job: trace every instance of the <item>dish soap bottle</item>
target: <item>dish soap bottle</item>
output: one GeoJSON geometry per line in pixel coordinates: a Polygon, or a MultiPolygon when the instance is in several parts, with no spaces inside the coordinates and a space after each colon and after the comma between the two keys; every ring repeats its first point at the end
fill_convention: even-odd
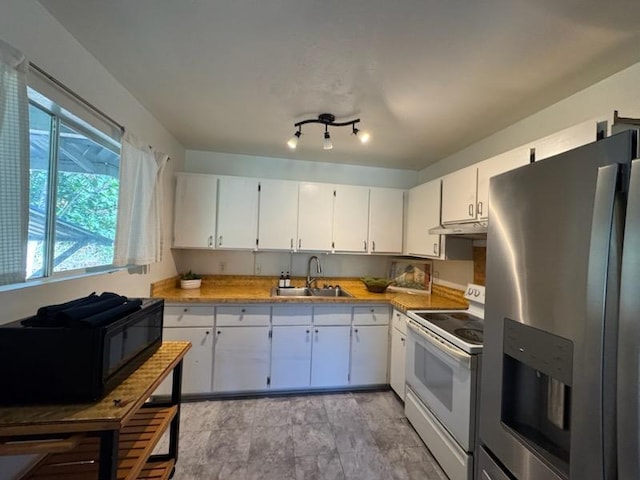
{"type": "Polygon", "coordinates": [[[285,287],[285,281],[284,272],[281,272],[281,274],[278,283],[278,287],[281,288],[285,287]]]}
{"type": "Polygon", "coordinates": [[[287,272],[285,279],[285,287],[291,287],[291,281],[289,272],[287,272]]]}

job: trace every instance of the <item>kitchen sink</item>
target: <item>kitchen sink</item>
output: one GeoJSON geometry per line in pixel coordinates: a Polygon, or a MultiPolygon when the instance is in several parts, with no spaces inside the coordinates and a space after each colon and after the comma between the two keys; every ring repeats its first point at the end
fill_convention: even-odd
{"type": "Polygon", "coordinates": [[[271,296],[273,297],[277,296],[296,297],[352,297],[354,296],[339,287],[335,288],[315,288],[311,289],[304,287],[296,287],[284,288],[274,287],[271,291],[271,296]]]}
{"type": "Polygon", "coordinates": [[[319,288],[311,289],[312,296],[325,297],[354,297],[350,293],[338,287],[334,288],[319,288]]]}
{"type": "Polygon", "coordinates": [[[311,290],[307,288],[303,287],[294,287],[282,288],[274,287],[271,292],[271,296],[276,296],[299,297],[307,297],[312,296],[311,290]]]}

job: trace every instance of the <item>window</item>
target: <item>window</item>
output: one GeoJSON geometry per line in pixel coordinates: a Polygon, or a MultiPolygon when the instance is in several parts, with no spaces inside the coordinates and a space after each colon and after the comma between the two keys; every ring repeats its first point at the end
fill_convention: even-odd
{"type": "Polygon", "coordinates": [[[30,176],[29,223],[27,263],[27,280],[109,266],[113,264],[113,252],[116,227],[119,184],[120,140],[101,131],[35,90],[29,87],[30,176]]]}

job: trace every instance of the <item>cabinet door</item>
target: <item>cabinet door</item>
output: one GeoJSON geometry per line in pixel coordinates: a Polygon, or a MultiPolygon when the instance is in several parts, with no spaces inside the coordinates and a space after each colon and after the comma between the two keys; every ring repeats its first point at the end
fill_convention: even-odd
{"type": "Polygon", "coordinates": [[[335,187],[335,193],[333,221],[333,241],[332,245],[335,251],[348,252],[361,252],[363,253],[367,251],[369,207],[369,188],[364,187],[339,185],[335,187]]]}
{"type": "Polygon", "coordinates": [[[311,356],[312,326],[274,326],[272,333],[271,372],[271,389],[288,389],[309,387],[311,370],[311,356]]]}
{"type": "Polygon", "coordinates": [[[177,176],[176,192],[174,214],[174,225],[173,246],[184,248],[213,248],[215,244],[215,235],[217,187],[218,177],[207,175],[182,174],[177,176]]]}
{"type": "Polygon", "coordinates": [[[390,386],[404,402],[405,397],[406,363],[405,354],[406,356],[406,336],[396,328],[391,328],[391,347],[390,370],[389,374],[390,378],[390,386]]]}
{"type": "MultiPolygon", "coordinates": [[[[213,329],[209,327],[181,327],[177,328],[164,328],[163,333],[163,341],[188,341],[192,343],[192,347],[187,353],[183,361],[182,394],[197,394],[210,393],[212,389],[213,345],[213,329]]],[[[166,395],[171,395],[172,377],[171,375],[160,385],[155,394],[166,395]]]]}
{"type": "Polygon", "coordinates": [[[478,219],[487,219],[489,214],[489,186],[490,178],[494,176],[527,164],[529,163],[530,152],[528,147],[521,147],[504,153],[481,162],[477,165],[478,173],[477,206],[477,215],[478,219]]]}
{"type": "Polygon", "coordinates": [[[217,220],[217,248],[256,249],[258,213],[258,200],[259,196],[257,179],[237,177],[220,177],[219,184],[219,197],[217,220]]]}
{"type": "Polygon", "coordinates": [[[441,215],[442,223],[451,223],[473,221],[476,217],[477,170],[477,166],[471,166],[452,173],[444,177],[442,181],[442,196],[441,215]]]}
{"type": "Polygon", "coordinates": [[[270,350],[269,327],[220,327],[216,328],[214,364],[213,387],[213,392],[233,392],[266,390],[268,385],[270,350]]]}
{"type": "Polygon", "coordinates": [[[379,385],[387,383],[388,354],[388,348],[389,330],[388,326],[358,326],[354,325],[353,328],[351,350],[351,366],[350,385],[379,385]]]}
{"type": "Polygon", "coordinates": [[[402,253],[403,227],[404,191],[399,189],[383,188],[370,188],[369,215],[369,238],[368,249],[370,253],[402,253]]]}
{"type": "Polygon", "coordinates": [[[406,254],[413,255],[440,258],[442,253],[441,244],[443,243],[440,235],[429,234],[428,230],[435,227],[440,224],[440,205],[441,181],[437,179],[418,186],[411,189],[409,192],[407,223],[406,254]]]}
{"type": "Polygon", "coordinates": [[[334,188],[331,184],[299,183],[298,232],[296,250],[310,251],[328,251],[332,249],[333,197],[334,188]]]}
{"type": "Polygon", "coordinates": [[[260,180],[258,237],[259,241],[258,248],[268,250],[294,250],[297,232],[298,210],[298,182],[277,180],[260,180]]]}
{"type": "Polygon", "coordinates": [[[349,382],[349,360],[350,338],[350,326],[314,326],[313,331],[312,358],[311,371],[311,387],[330,387],[347,386],[349,382]]]}

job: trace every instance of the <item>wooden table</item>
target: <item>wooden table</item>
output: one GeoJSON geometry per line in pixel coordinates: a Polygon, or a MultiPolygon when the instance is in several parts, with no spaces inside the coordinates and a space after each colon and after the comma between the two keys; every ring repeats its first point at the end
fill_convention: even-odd
{"type": "Polygon", "coordinates": [[[0,455],[10,455],[44,453],[48,454],[30,470],[24,478],[36,480],[100,480],[165,479],[171,477],[178,454],[178,443],[182,366],[182,360],[192,345],[188,342],[173,341],[163,343],[151,357],[118,386],[101,400],[95,403],[23,406],[0,408],[0,455]],[[167,403],[149,402],[149,398],[159,385],[173,371],[172,399],[167,403]],[[150,455],[167,427],[171,427],[169,453],[161,455],[150,455]]]}

